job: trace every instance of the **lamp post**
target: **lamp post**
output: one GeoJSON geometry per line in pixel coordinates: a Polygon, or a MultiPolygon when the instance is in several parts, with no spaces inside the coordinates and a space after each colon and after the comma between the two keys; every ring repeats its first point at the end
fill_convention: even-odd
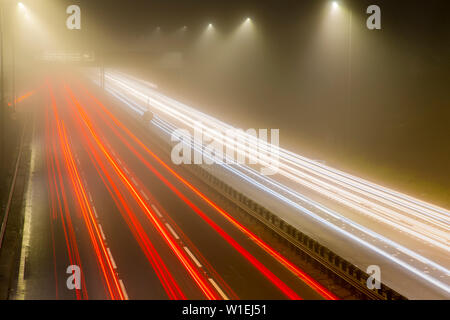
{"type": "Polygon", "coordinates": [[[347,145],[349,150],[350,148],[350,140],[351,134],[350,125],[351,121],[349,121],[350,117],[351,117],[352,107],[352,18],[353,14],[351,8],[349,8],[349,26],[348,55],[348,85],[347,83],[348,89],[348,95],[347,118],[347,145]]]}
{"type": "MultiPolygon", "coordinates": [[[[351,131],[350,129],[351,121],[350,121],[352,109],[352,48],[353,42],[352,35],[353,13],[350,7],[347,6],[346,10],[344,10],[348,12],[348,25],[347,64],[347,104],[343,114],[345,118],[343,120],[344,126],[345,126],[342,140],[343,148],[344,153],[350,150],[351,131]]],[[[338,1],[333,1],[331,4],[331,10],[336,11],[340,9],[340,5],[338,1]]]]}

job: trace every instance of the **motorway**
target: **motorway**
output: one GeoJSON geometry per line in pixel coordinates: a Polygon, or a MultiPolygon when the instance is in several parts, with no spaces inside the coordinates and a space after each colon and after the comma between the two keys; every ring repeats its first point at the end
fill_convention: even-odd
{"type": "Polygon", "coordinates": [[[46,78],[43,85],[17,104],[18,112],[33,112],[34,118],[29,182],[25,198],[25,219],[15,299],[299,299],[337,299],[334,295],[256,236],[217,203],[210,201],[211,190],[204,190],[190,182],[190,175],[174,165],[143,130],[139,123],[124,110],[121,102],[110,97],[82,77],[54,74],[46,78]],[[79,289],[69,289],[67,283],[70,274],[66,270],[73,265],[81,268],[81,285],[79,289]]]}
{"type": "MultiPolygon", "coordinates": [[[[232,154],[246,158],[246,163],[235,163],[234,159],[203,166],[207,171],[236,188],[242,193],[273,212],[289,223],[365,271],[371,265],[379,266],[382,271],[382,282],[409,298],[416,299],[441,299],[450,297],[450,232],[450,212],[445,209],[349,174],[293,153],[244,132],[237,134],[237,140],[222,134],[234,127],[168,96],[154,84],[116,70],[108,70],[105,75],[105,90],[121,101],[124,108],[140,116],[148,109],[155,115],[148,128],[157,133],[169,143],[175,132],[187,144],[192,144],[199,154],[205,145],[188,139],[200,128],[209,141],[219,141],[232,154]],[[271,169],[272,175],[262,174],[260,168],[271,169]],[[186,130],[185,136],[179,134],[179,128],[186,130]]],[[[90,76],[95,81],[99,78],[95,72],[90,76]]]]}

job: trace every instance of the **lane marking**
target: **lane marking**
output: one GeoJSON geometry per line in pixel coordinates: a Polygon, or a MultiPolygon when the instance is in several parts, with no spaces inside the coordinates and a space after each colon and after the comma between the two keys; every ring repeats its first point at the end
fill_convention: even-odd
{"type": "Polygon", "coordinates": [[[175,238],[175,239],[179,240],[179,237],[173,229],[168,223],[165,223],[166,226],[175,238]]]}
{"type": "Polygon", "coordinates": [[[109,248],[107,248],[108,254],[109,256],[114,269],[117,269],[117,265],[116,264],[109,248]]]}
{"type": "Polygon", "coordinates": [[[162,215],[159,211],[155,205],[151,204],[151,206],[160,218],[161,216],[162,218],[162,215]]]}
{"type": "Polygon", "coordinates": [[[97,212],[95,206],[92,207],[92,208],[94,212],[96,218],[98,218],[97,212]]]}
{"type": "Polygon", "coordinates": [[[202,266],[195,256],[192,253],[186,246],[183,247],[184,249],[195,263],[199,268],[202,268],[202,266]]]}
{"type": "Polygon", "coordinates": [[[134,178],[132,177],[131,179],[134,184],[137,185],[138,185],[138,184],[134,178]]]}
{"type": "Polygon", "coordinates": [[[220,295],[224,300],[229,300],[229,299],[226,295],[222,290],[212,278],[208,278],[208,279],[210,282],[214,287],[220,295]]]}
{"type": "Polygon", "coordinates": [[[123,282],[120,278],[119,280],[120,286],[122,290],[125,300],[129,300],[129,298],[123,282]]]}
{"type": "Polygon", "coordinates": [[[100,230],[103,240],[107,241],[106,240],[106,238],[102,228],[101,224],[98,224],[100,230]]]}
{"type": "Polygon", "coordinates": [[[27,186],[26,192],[23,233],[22,236],[22,243],[20,257],[19,273],[18,278],[16,298],[18,300],[25,300],[26,291],[25,268],[25,264],[29,254],[31,233],[32,208],[32,204],[34,195],[34,189],[32,185],[32,181],[34,178],[34,174],[36,162],[36,144],[35,127],[36,121],[33,117],[33,126],[31,143],[33,147],[31,149],[31,155],[27,186]]]}
{"type": "Polygon", "coordinates": [[[141,191],[140,189],[141,193],[148,202],[149,199],[145,192],[141,189],[141,191]]]}

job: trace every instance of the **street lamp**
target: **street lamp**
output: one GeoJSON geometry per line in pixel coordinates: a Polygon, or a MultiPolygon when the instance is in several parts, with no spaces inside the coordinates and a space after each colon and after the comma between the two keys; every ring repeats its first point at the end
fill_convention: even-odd
{"type": "Polygon", "coordinates": [[[352,53],[353,37],[352,33],[353,13],[351,8],[345,5],[343,5],[341,10],[338,0],[331,3],[331,9],[332,15],[348,17],[348,41],[347,45],[348,47],[347,54],[348,52],[347,71],[347,91],[348,101],[346,113],[346,123],[345,125],[346,131],[344,134],[344,144],[348,144],[351,136],[350,127],[349,129],[350,124],[349,120],[352,109],[352,53]]]}

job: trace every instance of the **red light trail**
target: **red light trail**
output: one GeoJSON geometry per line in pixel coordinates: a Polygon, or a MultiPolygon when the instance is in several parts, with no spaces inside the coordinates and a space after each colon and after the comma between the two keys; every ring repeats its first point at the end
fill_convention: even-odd
{"type": "MultiPolygon", "coordinates": [[[[171,168],[149,149],[104,106],[101,102],[83,87],[86,93],[119,128],[123,131],[135,142],[164,168],[209,205],[212,207],[230,222],[254,241],[262,248],[325,298],[334,300],[338,298],[330,292],[316,281],[305,273],[250,231],[241,224],[228,213],[217,205],[171,168]]],[[[137,152],[108,121],[110,127],[119,138],[134,154],[178,196],[184,201],[212,227],[253,264],[261,272],[265,275],[282,291],[289,297],[295,299],[299,299],[300,297],[255,259],[199,209],[166,179],[137,152]]],[[[97,113],[106,121],[107,121],[101,112],[97,113]]]]}

